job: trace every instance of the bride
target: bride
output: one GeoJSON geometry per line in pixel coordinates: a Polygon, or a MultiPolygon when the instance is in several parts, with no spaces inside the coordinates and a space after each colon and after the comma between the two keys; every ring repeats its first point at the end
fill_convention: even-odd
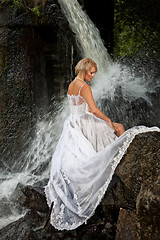
{"type": "Polygon", "coordinates": [[[156,127],[148,128],[144,126],[140,126],[134,127],[126,131],[125,130],[122,124],[114,122],[99,109],[97,107],[93,98],[91,88],[86,82],[90,82],[97,71],[97,65],[91,58],[84,58],[79,61],[75,68],[76,77],[70,84],[68,90],[68,98],[70,109],[70,115],[65,121],[62,133],[52,158],[50,176],[49,182],[45,188],[45,193],[49,207],[53,204],[53,208],[51,213],[50,222],[54,227],[60,230],[66,229],[71,230],[76,228],[86,222],[94,213],[97,206],[100,202],[111,180],[116,167],[125,153],[129,145],[132,141],[136,134],[144,132],[155,131],[160,131],[160,129],[156,127]]]}

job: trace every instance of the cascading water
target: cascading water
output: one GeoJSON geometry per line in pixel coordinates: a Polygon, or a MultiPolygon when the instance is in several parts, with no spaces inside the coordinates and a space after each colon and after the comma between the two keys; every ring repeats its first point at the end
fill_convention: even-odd
{"type": "MultiPolygon", "coordinates": [[[[59,0],[61,7],[69,22],[73,32],[76,34],[77,43],[81,52],[82,57],[89,57],[96,61],[98,68],[98,72],[93,82],[93,93],[98,105],[100,105],[110,117],[116,121],[122,122],[128,127],[139,124],[140,118],[137,117],[137,111],[134,117],[134,110],[139,111],[142,105],[140,104],[145,104],[145,108],[150,110],[152,101],[150,97],[155,87],[159,85],[159,78],[153,88],[153,77],[150,75],[144,75],[143,72],[138,77],[134,71],[122,64],[113,62],[106,49],[101,38],[98,30],[91,21],[85,12],[81,8],[77,0],[59,0]]],[[[23,153],[11,170],[7,170],[5,173],[1,173],[0,190],[0,209],[1,211],[0,228],[15,220],[24,214],[18,203],[16,204],[19,193],[19,183],[32,185],[49,177],[50,160],[61,132],[64,121],[69,111],[66,98],[65,97],[61,104],[54,102],[54,109],[56,109],[55,113],[52,112],[45,116],[42,121],[37,121],[37,129],[34,140],[29,139],[29,149],[23,153]]],[[[144,115],[148,120],[151,116],[148,112],[148,116],[141,108],[142,112],[138,115],[144,115]]]]}
{"type": "Polygon", "coordinates": [[[131,68],[119,62],[112,61],[101,39],[99,32],[80,5],[77,0],[59,0],[62,9],[69,22],[71,29],[75,34],[78,46],[82,57],[90,57],[97,63],[98,71],[92,83],[92,88],[93,94],[98,106],[110,116],[113,121],[119,121],[123,123],[126,128],[139,124],[152,125],[149,119],[153,118],[155,109],[152,103],[155,101],[154,94],[156,87],[159,87],[159,79],[153,79],[153,72],[147,72],[143,65],[141,65],[137,62],[139,70],[138,73],[136,64],[131,68]],[[136,111],[134,113],[135,105],[140,108],[141,119],[136,116],[136,111]]]}
{"type": "Polygon", "coordinates": [[[81,7],[77,1],[67,0],[68,1],[63,0],[59,0],[59,2],[64,13],[68,21],[73,32],[76,34],[77,44],[80,52],[83,57],[89,57],[91,58],[97,63],[100,74],[101,73],[105,72],[112,62],[107,50],[104,46],[103,42],[100,36],[98,29],[94,26],[93,22],[89,19],[88,15],[83,11],[81,7]]]}
{"type": "Polygon", "coordinates": [[[118,85],[123,86],[124,92],[127,96],[127,92],[129,92],[129,95],[134,97],[145,96],[146,88],[145,83],[143,78],[137,78],[129,71],[131,70],[123,67],[116,63],[113,62],[106,49],[100,36],[99,30],[95,26],[88,16],[82,9],[79,3],[75,0],[59,0],[62,9],[69,22],[70,26],[72,30],[76,35],[77,44],[80,50],[82,57],[89,57],[94,60],[97,64],[98,68],[98,73],[97,71],[95,79],[93,82],[93,91],[97,100],[103,93],[103,89],[106,96],[104,97],[114,97],[115,90],[118,85]]]}

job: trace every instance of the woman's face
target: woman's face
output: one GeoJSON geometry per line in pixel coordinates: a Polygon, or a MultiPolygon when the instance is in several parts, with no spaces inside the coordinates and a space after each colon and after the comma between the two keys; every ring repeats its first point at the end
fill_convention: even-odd
{"type": "Polygon", "coordinates": [[[95,67],[91,67],[91,69],[86,73],[85,78],[86,81],[90,82],[94,76],[96,72],[96,71],[95,67]]]}

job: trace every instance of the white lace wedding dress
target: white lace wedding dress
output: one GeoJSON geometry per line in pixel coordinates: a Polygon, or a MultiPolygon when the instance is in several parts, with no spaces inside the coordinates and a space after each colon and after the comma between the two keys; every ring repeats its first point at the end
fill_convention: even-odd
{"type": "Polygon", "coordinates": [[[125,132],[122,136],[118,138],[108,124],[104,121],[98,118],[89,112],[88,106],[84,99],[80,94],[81,89],[77,96],[71,95],[73,96],[68,95],[69,104],[70,106],[70,115],[64,124],[63,131],[58,143],[52,159],[50,177],[48,184],[45,188],[45,193],[49,207],[53,201],[54,202],[50,222],[54,227],[60,230],[66,229],[71,230],[76,228],[88,220],[93,215],[96,208],[100,202],[111,180],[116,167],[125,153],[129,145],[135,136],[139,133],[151,131],[160,131],[160,129],[156,127],[148,128],[144,126],[133,127],[125,132]]]}

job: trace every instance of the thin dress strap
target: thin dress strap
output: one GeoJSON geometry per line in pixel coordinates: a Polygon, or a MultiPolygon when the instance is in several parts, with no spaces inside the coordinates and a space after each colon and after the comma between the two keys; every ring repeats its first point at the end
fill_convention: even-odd
{"type": "Polygon", "coordinates": [[[82,84],[79,91],[79,96],[82,88],[82,87],[86,84],[82,84]]]}

